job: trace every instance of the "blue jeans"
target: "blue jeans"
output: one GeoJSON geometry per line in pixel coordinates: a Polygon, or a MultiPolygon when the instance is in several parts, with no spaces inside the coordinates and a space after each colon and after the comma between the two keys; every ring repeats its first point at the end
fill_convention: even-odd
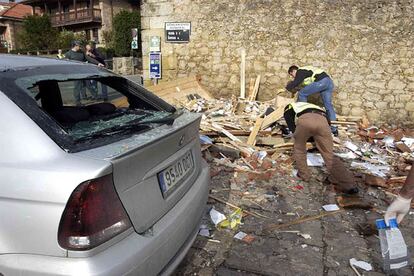
{"type": "Polygon", "coordinates": [[[91,81],[87,80],[75,80],[74,83],[74,87],[73,94],[75,101],[76,105],[80,105],[81,101],[81,97],[85,99],[87,97],[86,93],[86,89],[90,90],[89,91],[95,99],[97,96],[97,89],[91,81]]]}
{"type": "Polygon", "coordinates": [[[298,102],[307,102],[307,98],[311,95],[319,92],[320,94],[326,110],[328,118],[332,121],[336,121],[336,114],[332,102],[332,96],[334,85],[332,79],[328,77],[326,77],[319,81],[309,84],[299,91],[298,98],[298,102]]]}

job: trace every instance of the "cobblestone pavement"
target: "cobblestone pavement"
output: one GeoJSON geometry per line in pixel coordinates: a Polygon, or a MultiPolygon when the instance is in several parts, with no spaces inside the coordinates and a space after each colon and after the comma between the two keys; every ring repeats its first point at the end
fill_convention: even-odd
{"type": "MultiPolygon", "coordinates": [[[[230,168],[212,165],[212,180],[210,192],[211,195],[268,217],[269,219],[251,216],[243,217],[243,224],[236,229],[216,229],[208,216],[208,210],[213,206],[222,213],[230,214],[234,209],[212,199],[209,200],[204,221],[210,228],[211,239],[199,236],[177,271],[175,275],[306,275],[322,275],[326,276],[345,275],[356,275],[348,263],[353,258],[371,263],[374,268],[370,273],[358,269],[361,275],[385,275],[381,267],[381,258],[377,234],[374,227],[375,219],[381,218],[380,212],[360,209],[347,209],[339,213],[273,231],[265,231],[266,226],[273,224],[283,224],[305,216],[314,216],[323,212],[322,205],[336,203],[337,194],[331,185],[323,183],[324,175],[320,169],[314,169],[315,180],[309,183],[303,182],[291,176],[291,169],[285,169],[281,163],[266,179],[254,178],[244,173],[236,173],[230,168]],[[239,231],[254,235],[255,239],[251,244],[232,238],[239,231]],[[299,234],[309,234],[311,238],[306,239],[299,234]]],[[[391,200],[379,189],[365,186],[359,178],[360,195],[364,202],[372,204],[376,210],[384,210],[391,200]]],[[[404,220],[401,229],[410,251],[414,253],[414,216],[410,215],[404,220]]],[[[392,275],[414,275],[414,270],[410,267],[396,272],[392,275]]]]}

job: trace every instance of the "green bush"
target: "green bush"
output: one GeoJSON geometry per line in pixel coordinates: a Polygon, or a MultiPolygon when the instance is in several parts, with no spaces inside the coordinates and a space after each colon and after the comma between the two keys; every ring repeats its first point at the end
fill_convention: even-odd
{"type": "Polygon", "coordinates": [[[131,29],[134,28],[138,28],[140,31],[140,14],[136,11],[131,11],[123,10],[114,17],[113,22],[113,37],[112,41],[116,56],[129,56],[131,53],[131,44],[132,40],[131,29]]]}
{"type": "Polygon", "coordinates": [[[23,48],[33,50],[44,50],[51,49],[56,47],[58,34],[57,29],[52,27],[50,19],[48,15],[41,15],[43,16],[36,15],[32,15],[24,18],[22,31],[18,33],[17,38],[21,44],[23,48]]]}

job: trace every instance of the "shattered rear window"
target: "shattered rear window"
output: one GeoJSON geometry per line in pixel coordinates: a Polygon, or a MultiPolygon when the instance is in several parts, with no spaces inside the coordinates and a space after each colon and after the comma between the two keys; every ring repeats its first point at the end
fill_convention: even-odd
{"type": "MultiPolygon", "coordinates": [[[[97,74],[78,74],[32,75],[16,79],[15,83],[28,94],[42,112],[46,113],[62,131],[52,136],[57,136],[63,134],[66,146],[68,140],[73,148],[68,151],[79,151],[79,149],[87,149],[117,141],[127,136],[138,134],[164,124],[169,124],[174,120],[178,113],[175,109],[152,95],[141,87],[121,77],[108,73],[97,74]]],[[[37,118],[32,118],[39,123],[43,125],[43,121],[37,118]]],[[[50,126],[39,125],[44,129],[50,126]]]]}

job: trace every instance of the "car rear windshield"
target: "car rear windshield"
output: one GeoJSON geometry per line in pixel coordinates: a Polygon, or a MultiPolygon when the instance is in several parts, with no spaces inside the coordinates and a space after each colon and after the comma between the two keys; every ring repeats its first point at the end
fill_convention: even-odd
{"type": "Polygon", "coordinates": [[[98,72],[91,72],[68,74],[55,73],[24,76],[15,79],[15,84],[29,96],[26,102],[16,101],[26,112],[36,122],[64,149],[73,152],[92,148],[114,142],[129,136],[141,133],[163,124],[171,124],[178,113],[174,108],[151,94],[142,87],[126,79],[103,70],[98,72]],[[26,108],[31,105],[37,105],[37,108],[26,108]]]}

